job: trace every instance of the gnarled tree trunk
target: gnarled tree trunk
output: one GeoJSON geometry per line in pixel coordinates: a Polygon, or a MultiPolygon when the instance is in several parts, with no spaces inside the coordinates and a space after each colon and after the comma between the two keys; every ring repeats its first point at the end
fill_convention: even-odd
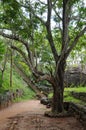
{"type": "Polygon", "coordinates": [[[53,87],[53,98],[52,109],[52,113],[56,114],[64,112],[63,98],[64,86],[64,68],[65,70],[64,65],[62,62],[58,67],[58,70],[55,77],[54,76],[54,81],[52,85],[53,87]]]}

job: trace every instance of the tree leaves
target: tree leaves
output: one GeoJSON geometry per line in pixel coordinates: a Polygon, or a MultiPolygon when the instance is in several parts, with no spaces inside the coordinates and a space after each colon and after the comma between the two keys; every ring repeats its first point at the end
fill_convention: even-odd
{"type": "Polygon", "coordinates": [[[3,57],[5,52],[5,46],[2,40],[0,38],[0,59],[1,61],[3,57]]]}
{"type": "MultiPolygon", "coordinates": [[[[38,61],[45,64],[52,64],[52,61],[54,61],[52,51],[51,51],[54,46],[55,46],[56,50],[58,53],[58,58],[61,54],[63,49],[62,47],[63,35],[63,31],[64,29],[62,19],[63,21],[63,13],[62,15],[63,7],[63,1],[52,1],[52,12],[50,21],[51,31],[50,33],[48,32],[47,31],[48,27],[47,24],[48,24],[46,20],[48,16],[47,13],[49,8],[48,7],[49,5],[45,3],[44,4],[40,1],[34,1],[36,0],[30,1],[25,1],[9,0],[3,0],[2,4],[4,8],[0,8],[2,13],[0,13],[0,18],[1,18],[0,22],[5,26],[3,27],[8,27],[12,32],[16,34],[23,39],[24,39],[28,42],[30,49],[33,54],[33,56],[36,60],[35,51],[37,54],[38,61]],[[52,41],[50,45],[50,42],[47,37],[51,34],[50,39],[52,36],[52,41]],[[52,24],[53,23],[54,24],[55,23],[54,27],[52,24]],[[50,46],[52,44],[53,44],[51,48],[50,46]],[[44,23],[42,21],[43,19],[44,23]],[[53,20],[54,22],[51,21],[53,20]],[[55,11],[56,9],[56,13],[55,11]],[[47,29],[46,28],[47,25],[47,29]]],[[[82,1],[74,0],[71,1],[68,1],[68,6],[66,10],[68,14],[68,20],[65,24],[65,26],[68,22],[68,35],[67,46],[66,50],[68,50],[72,44],[72,43],[76,37],[78,35],[85,25],[86,12],[85,14],[86,9],[84,6],[82,1]]],[[[81,48],[78,46],[76,46],[77,50],[81,48]]],[[[78,41],[81,42],[78,44],[81,46],[82,41],[78,41]]]]}

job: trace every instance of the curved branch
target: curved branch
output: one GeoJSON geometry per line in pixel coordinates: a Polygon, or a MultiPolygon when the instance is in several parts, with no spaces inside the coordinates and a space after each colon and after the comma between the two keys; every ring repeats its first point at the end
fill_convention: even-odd
{"type": "Polygon", "coordinates": [[[1,31],[0,30],[0,35],[2,35],[4,37],[14,40],[21,42],[26,48],[28,53],[29,58],[31,61],[31,53],[29,47],[28,42],[27,42],[17,35],[13,34],[7,34],[1,31]]]}
{"type": "Polygon", "coordinates": [[[15,50],[20,53],[26,62],[28,66],[29,66],[32,71],[33,71],[33,67],[32,66],[25,53],[20,49],[15,46],[11,45],[11,48],[15,50]]]}
{"type": "Polygon", "coordinates": [[[38,80],[44,80],[44,77],[46,81],[48,79],[44,76],[47,74],[45,74],[41,72],[40,72],[34,68],[33,67],[27,57],[25,53],[20,49],[15,46],[11,45],[11,48],[15,50],[20,53],[26,62],[28,66],[29,66],[31,71],[33,74],[37,79],[38,80]]]}
{"type": "Polygon", "coordinates": [[[37,81],[39,81],[46,80],[50,82],[51,80],[50,81],[50,76],[47,74],[45,74],[36,70],[33,68],[28,60],[28,59],[23,51],[18,48],[17,47],[12,45],[11,48],[19,52],[23,57],[27,64],[30,68],[33,74],[37,79],[37,81]]]}
{"type": "Polygon", "coordinates": [[[40,76],[37,80],[37,81],[41,81],[46,80],[51,83],[52,82],[51,77],[50,75],[46,74],[42,76],[40,76]]]}
{"type": "Polygon", "coordinates": [[[19,65],[14,62],[14,66],[17,71],[19,72],[20,76],[22,76],[23,79],[29,86],[36,94],[41,96],[41,97],[45,95],[41,93],[35,84],[31,81],[30,77],[28,77],[25,73],[19,66],[19,65]]]}

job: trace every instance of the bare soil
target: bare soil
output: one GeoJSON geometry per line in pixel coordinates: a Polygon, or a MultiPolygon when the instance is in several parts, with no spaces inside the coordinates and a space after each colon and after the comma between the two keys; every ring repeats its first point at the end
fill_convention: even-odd
{"type": "Polygon", "coordinates": [[[36,100],[30,100],[32,101],[28,101],[17,103],[16,103],[7,108],[4,109],[0,111],[0,130],[86,130],[86,128],[83,128],[82,124],[74,117],[57,118],[49,118],[44,116],[44,112],[50,109],[47,109],[44,105],[40,104],[40,101],[36,100]]]}

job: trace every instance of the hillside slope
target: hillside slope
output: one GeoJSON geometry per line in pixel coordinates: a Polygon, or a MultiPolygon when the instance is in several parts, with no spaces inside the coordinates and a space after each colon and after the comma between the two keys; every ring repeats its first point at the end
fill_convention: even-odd
{"type": "MultiPolygon", "coordinates": [[[[3,81],[2,86],[1,88],[0,86],[0,94],[3,93],[8,90],[15,91],[16,89],[20,89],[24,91],[23,92],[22,100],[25,99],[30,99],[34,98],[35,94],[27,85],[15,70],[13,68],[12,77],[12,86],[10,86],[10,66],[11,65],[7,64],[6,69],[4,73],[3,81]]],[[[1,71],[0,73],[1,75],[1,71]]]]}

